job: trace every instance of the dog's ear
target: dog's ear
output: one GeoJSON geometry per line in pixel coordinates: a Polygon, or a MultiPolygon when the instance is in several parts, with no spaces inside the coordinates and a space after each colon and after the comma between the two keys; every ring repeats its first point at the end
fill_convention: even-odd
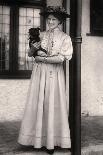
{"type": "Polygon", "coordinates": [[[29,34],[32,34],[34,30],[34,28],[30,28],[29,30],[29,34]]]}
{"type": "Polygon", "coordinates": [[[36,28],[39,30],[40,30],[40,27],[36,28]]]}

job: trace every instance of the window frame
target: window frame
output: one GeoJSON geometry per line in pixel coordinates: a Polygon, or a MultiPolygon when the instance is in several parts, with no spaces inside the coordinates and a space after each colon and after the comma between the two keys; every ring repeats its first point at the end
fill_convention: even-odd
{"type": "MultiPolygon", "coordinates": [[[[22,7],[34,8],[43,10],[46,6],[46,0],[42,0],[38,2],[38,0],[37,1],[31,0],[16,0],[15,2],[12,0],[5,0],[5,1],[1,3],[0,1],[0,5],[7,6],[11,7],[10,8],[10,38],[9,43],[10,47],[9,52],[9,69],[8,71],[4,70],[6,71],[0,71],[0,79],[29,79],[31,76],[31,72],[33,71],[29,70],[18,70],[18,51],[19,35],[19,26],[18,28],[19,22],[19,8],[22,7]]],[[[43,29],[44,31],[46,26],[45,21],[43,21],[43,17],[41,17],[40,22],[42,32],[43,31],[43,29]]]]}
{"type": "Polygon", "coordinates": [[[98,27],[98,29],[95,29],[95,27],[94,23],[95,25],[94,21],[95,17],[93,13],[94,12],[93,1],[94,0],[90,0],[90,34],[86,34],[88,35],[95,36],[103,36],[103,28],[101,31],[98,27]]]}

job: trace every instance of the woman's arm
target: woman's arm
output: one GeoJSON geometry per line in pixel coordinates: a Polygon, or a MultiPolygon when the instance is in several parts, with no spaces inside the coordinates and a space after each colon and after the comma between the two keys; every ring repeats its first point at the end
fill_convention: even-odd
{"type": "Polygon", "coordinates": [[[34,58],[37,54],[37,52],[40,46],[40,42],[35,42],[33,45],[31,42],[31,47],[28,51],[28,56],[30,57],[34,56],[34,58]]]}
{"type": "Polygon", "coordinates": [[[48,57],[50,56],[46,57],[36,56],[35,58],[36,62],[50,63],[52,64],[57,63],[62,63],[64,60],[59,57],[61,56],[58,55],[56,56],[52,56],[48,57]]]}
{"type": "Polygon", "coordinates": [[[47,55],[44,51],[40,50],[38,50],[37,53],[38,56],[47,57],[47,55]]]}

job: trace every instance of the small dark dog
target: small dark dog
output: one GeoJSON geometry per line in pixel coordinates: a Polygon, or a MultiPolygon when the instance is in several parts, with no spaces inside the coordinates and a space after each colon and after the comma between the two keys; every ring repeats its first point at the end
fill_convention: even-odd
{"type": "Polygon", "coordinates": [[[40,36],[39,38],[40,32],[40,28],[30,28],[29,31],[29,46],[32,51],[32,47],[34,51],[32,55],[35,59],[35,56],[37,56],[37,51],[40,50],[46,53],[48,52],[44,49],[42,48],[41,47],[40,45],[39,49],[37,49],[31,45],[34,44],[36,42],[38,42],[39,44],[40,40],[40,36]]]}
{"type": "Polygon", "coordinates": [[[41,41],[40,40],[40,36],[39,38],[40,33],[38,32],[40,32],[40,28],[30,28],[29,31],[29,46],[31,49],[31,42],[33,45],[33,43],[41,41]]]}

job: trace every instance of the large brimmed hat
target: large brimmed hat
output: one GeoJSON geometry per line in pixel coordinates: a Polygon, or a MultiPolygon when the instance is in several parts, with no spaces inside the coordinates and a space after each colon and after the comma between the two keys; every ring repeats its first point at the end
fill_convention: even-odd
{"type": "Polygon", "coordinates": [[[51,14],[53,15],[57,15],[61,17],[61,18],[65,20],[66,18],[70,18],[70,16],[64,8],[59,6],[48,6],[44,11],[39,14],[46,17],[51,14]]]}

